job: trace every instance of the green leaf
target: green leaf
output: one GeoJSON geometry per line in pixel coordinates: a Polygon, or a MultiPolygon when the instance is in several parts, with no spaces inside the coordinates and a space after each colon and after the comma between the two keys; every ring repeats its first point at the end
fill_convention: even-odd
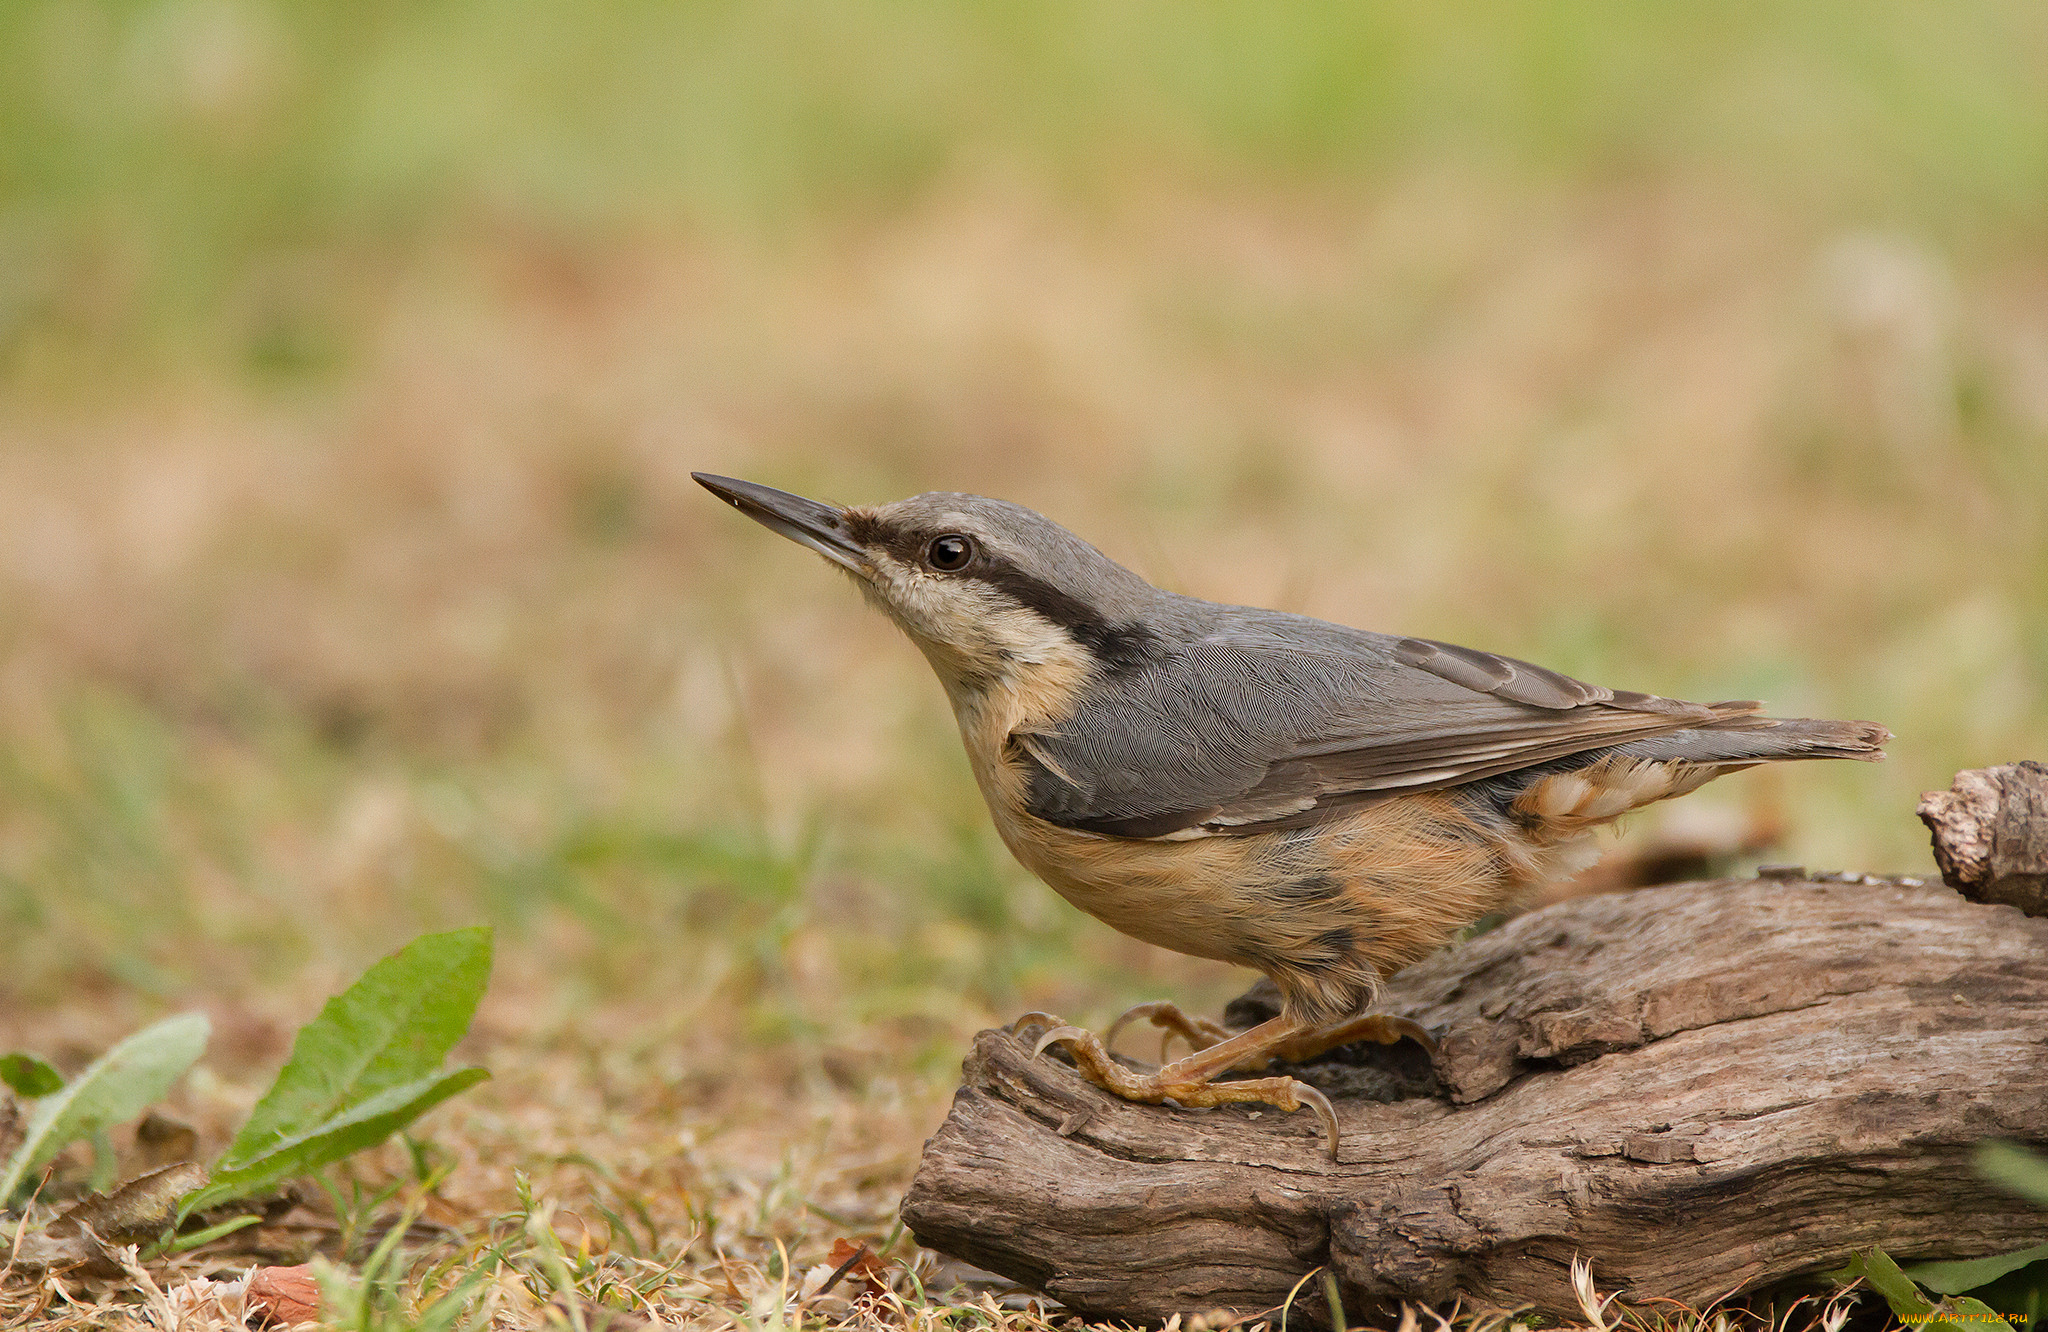
{"type": "Polygon", "coordinates": [[[1901,1268],[1881,1250],[1873,1249],[1854,1256],[1844,1268],[1826,1274],[1830,1280],[1847,1285],[1860,1277],[1885,1298],[1898,1322],[1929,1332],[1981,1332],[2010,1326],[1994,1308],[1970,1297],[1945,1299],[1938,1304],[1930,1299],[1901,1268]]]}
{"type": "Polygon", "coordinates": [[[2048,1259],[2048,1242],[2011,1253],[1969,1260],[1925,1263],[1904,1269],[1904,1274],[1918,1284],[1943,1294],[1958,1294],[1975,1289],[2034,1262],[2048,1259]]]}
{"type": "Polygon", "coordinates": [[[126,1038],[63,1088],[37,1100],[21,1144],[0,1175],[0,1204],[11,1198],[29,1172],[46,1163],[71,1142],[137,1116],[166,1093],[174,1082],[203,1054],[210,1029],[204,1014],[188,1013],[169,1018],[126,1038]]]}
{"type": "Polygon", "coordinates": [[[2048,1327],[2048,1263],[2030,1266],[1978,1291],[1977,1296],[2001,1311],[2014,1316],[2012,1320],[2033,1332],[2044,1332],[2048,1327]]]}
{"type": "Polygon", "coordinates": [[[396,1088],[415,1085],[434,1072],[467,1028],[483,992],[491,965],[491,936],[486,926],[423,936],[372,967],[298,1032],[289,1060],[226,1151],[215,1174],[217,1180],[276,1157],[280,1149],[341,1118],[344,1111],[396,1088]]]}
{"type": "Polygon", "coordinates": [[[1967,1296],[1944,1301],[1940,1307],[1944,1316],[1937,1316],[1928,1326],[1946,1332],[1985,1332],[1985,1328],[2000,1332],[2011,1325],[1996,1310],[1979,1300],[1967,1296]]]}
{"type": "Polygon", "coordinates": [[[2016,1332],[2020,1329],[2031,1328],[2038,1332],[2048,1328],[2043,1316],[2048,1316],[2048,1260],[2042,1260],[2016,1270],[1972,1291],[1970,1296],[2009,1316],[2007,1329],[1993,1332],[2016,1332]]]}
{"type": "Polygon", "coordinates": [[[303,1175],[375,1145],[440,1102],[490,1077],[482,1068],[467,1068],[388,1088],[320,1124],[275,1143],[256,1158],[217,1168],[209,1185],[185,1199],[181,1217],[235,1198],[261,1192],[287,1179],[303,1175]]]}
{"type": "Polygon", "coordinates": [[[1844,1268],[1826,1275],[1843,1286],[1862,1278],[1885,1299],[1901,1322],[1924,1322],[1936,1307],[1882,1250],[1873,1249],[1854,1255],[1844,1268]]]}
{"type": "Polygon", "coordinates": [[[2048,1206],[2048,1159],[2012,1143],[1993,1142],[1980,1145],[1974,1160],[1976,1172],[1998,1186],[2042,1206],[2048,1206]]]}
{"type": "Polygon", "coordinates": [[[21,1097],[33,1099],[49,1095],[61,1089],[64,1085],[62,1077],[48,1064],[34,1056],[21,1052],[14,1052],[0,1056],[0,1081],[21,1097]]]}

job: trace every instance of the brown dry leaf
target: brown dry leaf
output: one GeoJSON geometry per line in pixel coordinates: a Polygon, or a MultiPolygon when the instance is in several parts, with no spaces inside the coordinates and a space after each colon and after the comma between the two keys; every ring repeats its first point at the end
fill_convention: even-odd
{"type": "Polygon", "coordinates": [[[836,1270],[845,1269],[844,1278],[860,1282],[860,1289],[855,1298],[882,1299],[890,1290],[890,1264],[864,1245],[843,1237],[834,1241],[828,1260],[836,1270]]]}
{"type": "Polygon", "coordinates": [[[55,1239],[43,1231],[25,1231],[17,1237],[11,1257],[12,1264],[24,1271],[83,1268],[97,1275],[108,1275],[121,1271],[108,1250],[88,1230],[55,1239]]]}
{"type": "Polygon", "coordinates": [[[14,1257],[22,1267],[46,1269],[80,1267],[103,1273],[120,1270],[109,1246],[154,1238],[172,1223],[178,1198],[208,1182],[209,1171],[195,1163],[184,1162],[142,1175],[105,1195],[91,1194],[65,1211],[40,1230],[22,1234],[14,1257]]]}
{"type": "Polygon", "coordinates": [[[107,1195],[91,1194],[61,1214],[47,1228],[47,1234],[60,1239],[88,1230],[104,1241],[130,1242],[154,1237],[173,1221],[177,1199],[206,1184],[210,1176],[208,1169],[194,1162],[179,1162],[134,1178],[107,1195]]]}
{"type": "Polygon", "coordinates": [[[270,1323],[287,1325],[313,1321],[319,1317],[320,1291],[310,1264],[287,1267],[270,1266],[255,1269],[248,1279],[245,1298],[247,1310],[270,1323]]]}

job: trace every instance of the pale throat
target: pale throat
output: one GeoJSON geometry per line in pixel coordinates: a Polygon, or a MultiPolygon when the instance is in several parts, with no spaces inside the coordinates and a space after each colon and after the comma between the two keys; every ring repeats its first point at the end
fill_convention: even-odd
{"type": "MultiPolygon", "coordinates": [[[[1036,622],[1029,634],[1016,632],[1026,626],[1013,622],[1000,627],[1012,631],[992,636],[958,662],[946,662],[939,671],[969,753],[977,766],[1000,763],[1005,741],[1012,732],[1052,729],[1071,715],[1097,665],[1093,657],[1061,628],[1025,611],[1014,618],[1036,622]]],[[[926,647],[926,655],[937,667],[954,649],[926,647]]]]}

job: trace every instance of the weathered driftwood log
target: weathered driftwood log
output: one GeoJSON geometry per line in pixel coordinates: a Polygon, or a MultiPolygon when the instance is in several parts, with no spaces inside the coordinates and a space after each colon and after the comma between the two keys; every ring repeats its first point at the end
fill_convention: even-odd
{"type": "Polygon", "coordinates": [[[1924,793],[1917,812],[1932,834],[1934,854],[1947,884],[1973,900],[2012,905],[2033,916],[2048,916],[2048,766],[2031,760],[1992,768],[1960,772],[1949,791],[1924,793]]]}
{"type": "MultiPolygon", "coordinates": [[[[992,1030],[979,1036],[949,1118],[928,1145],[903,1210],[918,1241],[1037,1288],[1087,1314],[1139,1318],[1224,1308],[1245,1314],[1277,1306],[1306,1272],[1327,1263],[1355,1316],[1400,1300],[1443,1301],[1457,1294],[1569,1314],[1571,1260],[1587,1257],[1602,1289],[1699,1303],[1841,1264],[1857,1248],[1879,1244],[1900,1259],[1977,1256],[2048,1240],[2048,1214],[1980,1184],[1969,1166],[1974,1145],[1989,1137],[2048,1143],[2048,921],[1965,900],[1937,884],[1837,876],[1837,881],[1767,880],[1686,884],[1558,903],[1407,969],[1387,986],[1384,1005],[1442,1034],[1434,1069],[1415,1046],[1357,1047],[1296,1071],[1336,1099],[1343,1128],[1341,1160],[1332,1164],[1313,1116],[1242,1107],[1196,1112],[1119,1103],[1022,1039],[992,1030]]],[[[1262,1016],[1257,989],[1232,1006],[1236,1023],[1262,1016]]],[[[1314,1318],[1323,1302],[1313,1282],[1294,1315],[1314,1318]]]]}

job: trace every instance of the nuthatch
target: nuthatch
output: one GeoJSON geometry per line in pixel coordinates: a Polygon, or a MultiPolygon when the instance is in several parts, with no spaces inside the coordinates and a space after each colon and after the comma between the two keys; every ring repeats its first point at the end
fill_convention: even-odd
{"type": "Polygon", "coordinates": [[[1288,613],[1213,603],[1160,590],[1041,515],[1004,500],[935,492],[876,507],[834,507],[751,482],[697,474],[695,480],[746,514],[845,569],[925,654],[949,696],[977,782],[1002,838],[1017,859],[1075,906],[1139,940],[1263,971],[1283,996],[1280,1015],[1237,1034],[1159,1003],[1131,1010],[1196,1047],[1194,1054],[1142,1075],[1111,1059],[1101,1038],[1051,1019],[1038,1048],[1061,1042],[1092,1081],[1129,1100],[1197,1107],[1248,1101],[1319,1111],[1335,1154],[1337,1117],[1322,1094],[1286,1076],[1215,1082],[1222,1073],[1310,1055],[1357,1039],[1429,1038],[1406,1019],[1366,1013],[1381,977],[1427,954],[1463,926],[1591,862],[1594,830],[1629,811],[1758,763],[1811,758],[1879,759],[1890,732],[1873,722],[1769,719],[1753,701],[1698,704],[1594,686],[1512,658],[1433,641],[1371,633],[1288,613]]]}

